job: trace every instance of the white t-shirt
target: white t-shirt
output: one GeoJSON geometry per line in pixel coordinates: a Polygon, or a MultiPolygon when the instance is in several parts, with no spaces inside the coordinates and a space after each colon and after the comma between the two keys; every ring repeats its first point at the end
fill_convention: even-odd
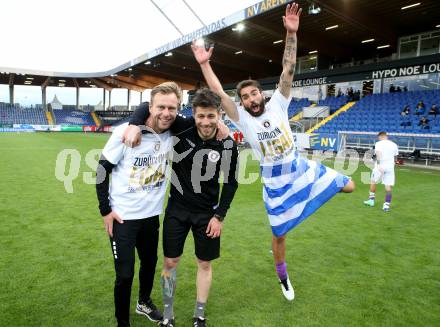
{"type": "Polygon", "coordinates": [[[269,102],[265,103],[265,111],[260,117],[255,117],[250,114],[242,107],[238,107],[239,121],[236,123],[250,144],[254,152],[260,160],[260,165],[264,166],[277,164],[293,160],[296,156],[294,139],[290,127],[288,117],[288,108],[291,98],[287,99],[277,90],[273,94],[269,102]]]}
{"type": "Polygon", "coordinates": [[[121,141],[123,133],[128,125],[128,123],[116,127],[113,133],[103,149],[102,153],[108,161],[116,165],[113,169],[109,193],[110,204],[113,210],[124,220],[129,220],[140,219],[158,215],[162,213],[164,199],[166,191],[166,182],[169,175],[170,167],[169,158],[172,147],[172,138],[169,131],[159,134],[150,133],[142,134],[141,144],[134,148],[130,148],[124,145],[121,141]]]}
{"type": "Polygon", "coordinates": [[[397,145],[393,142],[389,140],[385,139],[387,140],[383,140],[376,142],[375,147],[375,154],[377,155],[378,152],[380,152],[379,159],[378,157],[378,162],[380,166],[387,167],[394,167],[395,162],[395,158],[398,154],[398,149],[397,145]]]}

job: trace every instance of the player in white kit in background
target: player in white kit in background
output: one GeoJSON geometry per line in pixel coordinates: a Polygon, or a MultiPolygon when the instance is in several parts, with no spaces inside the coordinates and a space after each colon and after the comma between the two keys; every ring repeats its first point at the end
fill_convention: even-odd
{"type": "Polygon", "coordinates": [[[392,198],[392,188],[395,183],[395,174],[394,169],[396,156],[398,155],[398,147],[393,141],[389,140],[386,132],[381,132],[377,135],[379,141],[375,143],[374,152],[376,156],[376,160],[374,168],[372,172],[371,179],[369,199],[363,202],[365,205],[374,206],[375,200],[376,185],[380,182],[385,185],[386,194],[383,209],[386,213],[389,211],[392,198]]]}
{"type": "Polygon", "coordinates": [[[289,124],[288,107],[291,100],[291,91],[296,59],[297,40],[296,33],[298,29],[301,10],[296,3],[287,5],[283,21],[286,32],[285,48],[282,62],[283,69],[278,86],[268,103],[265,103],[260,84],[254,80],[247,80],[240,82],[237,86],[237,94],[240,98],[241,104],[239,108],[224,91],[221,84],[209,63],[213,50],[212,46],[208,49],[198,41],[193,43],[192,48],[195,57],[199,64],[208,85],[212,90],[221,96],[223,108],[228,116],[238,127],[243,133],[253,150],[260,160],[260,166],[263,183],[263,198],[273,232],[272,247],[276,270],[283,294],[288,300],[294,300],[294,291],[287,272],[285,258],[285,239],[287,232],[296,226],[318,209],[327,201],[339,192],[352,192],[355,184],[347,177],[318,163],[299,156],[297,151],[289,124]]]}

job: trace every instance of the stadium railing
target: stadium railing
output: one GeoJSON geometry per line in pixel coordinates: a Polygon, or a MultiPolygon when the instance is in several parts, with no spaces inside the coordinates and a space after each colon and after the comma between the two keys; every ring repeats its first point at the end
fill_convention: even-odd
{"type": "MultiPolygon", "coordinates": [[[[407,159],[413,157],[417,151],[421,154],[421,158],[427,166],[432,162],[438,162],[440,159],[440,134],[399,133],[387,133],[391,140],[397,144],[399,148],[399,156],[407,159]]],[[[339,141],[338,152],[350,149],[361,150],[365,151],[373,149],[375,142],[377,142],[377,132],[347,131],[338,131],[338,138],[339,141]]]]}

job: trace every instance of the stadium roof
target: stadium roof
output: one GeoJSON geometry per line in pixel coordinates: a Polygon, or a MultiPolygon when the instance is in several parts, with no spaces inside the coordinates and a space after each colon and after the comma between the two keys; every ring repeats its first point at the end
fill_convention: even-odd
{"type": "MultiPolygon", "coordinates": [[[[2,16],[0,23],[0,30],[2,30],[2,43],[8,46],[0,52],[0,66],[4,70],[22,70],[38,72],[49,75],[83,75],[92,74],[92,76],[107,75],[121,65],[134,63],[158,53],[155,49],[162,47],[168,43],[192,32],[216,22],[258,2],[258,0],[230,0],[218,2],[199,0],[97,0],[93,1],[87,0],[64,1],[56,0],[16,0],[1,2],[0,9],[2,16]]],[[[232,24],[234,17],[229,17],[232,24]]],[[[214,26],[217,29],[224,26],[214,26]]]]}
{"type": "MultiPolygon", "coordinates": [[[[121,2],[112,0],[96,6],[98,13],[76,16],[77,35],[93,34],[95,43],[76,41],[75,34],[69,36],[67,41],[60,38],[48,37],[47,46],[41,46],[46,34],[40,32],[26,50],[20,46],[21,52],[34,55],[43,49],[52,54],[53,66],[57,61],[67,65],[66,55],[71,52],[76,53],[75,61],[88,64],[91,74],[66,73],[56,74],[60,69],[54,69],[51,73],[31,74],[34,79],[32,85],[58,85],[87,87],[94,86],[108,88],[120,87],[141,91],[165,80],[175,80],[188,90],[204,80],[188,46],[191,39],[205,34],[216,45],[212,62],[223,83],[229,83],[250,77],[256,79],[279,75],[283,42],[273,43],[284,38],[284,30],[281,19],[287,2],[282,0],[250,1],[158,0],[124,2],[118,14],[101,17],[108,14],[107,9],[121,2]],[[115,66],[103,73],[92,73],[105,70],[104,63],[92,63],[92,59],[104,60],[109,53],[118,53],[115,66]],[[136,35],[135,41],[145,47],[143,51],[135,53],[129,41],[131,35],[136,35]],[[64,42],[70,44],[70,49],[61,51],[60,45],[64,42]],[[241,20],[244,26],[243,30],[237,30],[236,25],[241,20]],[[192,25],[184,25],[190,21],[192,25]],[[151,27],[145,28],[149,22],[151,27]]],[[[434,30],[440,32],[440,2],[433,0],[428,1],[388,0],[351,1],[343,0],[301,0],[300,5],[304,8],[299,34],[299,57],[318,51],[320,65],[327,65],[377,57],[386,57],[397,52],[398,37],[434,30]],[[320,13],[314,15],[307,13],[312,5],[321,9],[320,13]],[[403,7],[420,3],[407,9],[403,7]],[[386,45],[390,47],[377,48],[386,45]]],[[[20,23],[29,23],[34,28],[44,28],[48,36],[56,30],[63,30],[68,23],[58,10],[48,9],[52,20],[35,23],[35,14],[20,19],[20,23]]],[[[13,74],[0,74],[0,83],[22,84],[29,76],[13,74]]],[[[85,4],[84,0],[64,3],[68,5],[62,12],[78,12],[78,8],[85,4]]],[[[23,43],[21,34],[7,40],[11,50],[18,43],[23,43]]],[[[0,54],[0,67],[4,66],[4,54],[0,54]]],[[[91,11],[93,1],[87,1],[87,8],[91,11]]],[[[46,4],[59,2],[46,0],[46,4]]],[[[9,17],[11,13],[1,11],[9,17]]]]}

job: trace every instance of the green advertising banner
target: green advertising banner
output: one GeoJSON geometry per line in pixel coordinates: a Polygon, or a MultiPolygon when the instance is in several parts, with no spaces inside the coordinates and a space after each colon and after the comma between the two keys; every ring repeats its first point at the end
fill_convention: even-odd
{"type": "Polygon", "coordinates": [[[64,132],[82,132],[83,130],[82,126],[68,125],[61,125],[61,131],[64,132]]]}

